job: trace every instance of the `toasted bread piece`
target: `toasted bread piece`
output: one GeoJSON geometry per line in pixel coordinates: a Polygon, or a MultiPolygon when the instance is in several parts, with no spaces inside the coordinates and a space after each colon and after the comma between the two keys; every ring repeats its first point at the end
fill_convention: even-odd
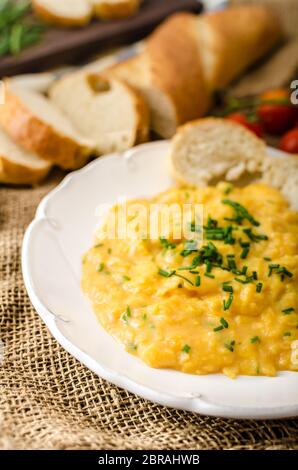
{"type": "Polygon", "coordinates": [[[48,173],[51,167],[51,165],[34,154],[23,149],[14,143],[8,135],[0,128],[0,183],[19,184],[35,184],[42,180],[48,173]]]}
{"type": "Polygon", "coordinates": [[[172,141],[170,153],[170,159],[174,175],[180,182],[201,186],[205,186],[221,180],[232,181],[237,180],[246,174],[261,175],[262,165],[266,155],[266,148],[265,143],[251,132],[239,124],[221,118],[206,118],[191,122],[179,128],[172,141]]]}
{"type": "Polygon", "coordinates": [[[93,150],[94,144],[80,135],[78,131],[74,129],[72,125],[59,109],[54,106],[47,98],[40,94],[26,89],[22,87],[12,86],[7,82],[6,91],[5,104],[0,107],[0,122],[3,128],[11,138],[27,150],[32,152],[44,159],[63,168],[70,169],[77,168],[83,165],[93,150]]]}
{"type": "Polygon", "coordinates": [[[102,19],[107,20],[113,19],[124,18],[131,16],[136,13],[140,5],[141,0],[89,0],[94,10],[95,15],[102,19]]]}
{"type": "Polygon", "coordinates": [[[149,130],[149,112],[146,102],[138,92],[121,80],[89,72],[73,74],[57,82],[50,91],[50,97],[53,102],[68,118],[80,133],[94,142],[98,154],[104,154],[116,151],[124,151],[139,143],[145,142],[148,138],[149,130]]]}
{"type": "Polygon", "coordinates": [[[92,6],[88,0],[33,0],[32,3],[34,11],[38,14],[38,16],[46,22],[62,26],[82,26],[86,24],[90,21],[92,14],[92,6]]]}

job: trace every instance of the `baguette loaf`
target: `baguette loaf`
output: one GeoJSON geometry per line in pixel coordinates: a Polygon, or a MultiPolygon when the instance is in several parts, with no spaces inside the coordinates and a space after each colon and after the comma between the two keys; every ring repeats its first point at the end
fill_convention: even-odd
{"type": "Polygon", "coordinates": [[[50,91],[50,97],[53,102],[68,118],[80,133],[94,142],[98,154],[104,154],[116,151],[124,151],[136,144],[148,141],[149,127],[149,114],[146,102],[140,94],[121,80],[89,72],[73,74],[57,82],[50,91]]]}
{"type": "Polygon", "coordinates": [[[34,11],[46,22],[62,26],[83,26],[90,21],[92,14],[92,6],[88,0],[33,0],[32,3],[34,11]]]}
{"type": "Polygon", "coordinates": [[[41,159],[32,153],[24,150],[13,142],[7,134],[0,128],[0,183],[19,184],[35,184],[42,180],[48,173],[51,167],[49,163],[41,159]]]}
{"type": "Polygon", "coordinates": [[[0,123],[10,137],[27,150],[36,154],[41,158],[67,169],[77,168],[83,165],[93,150],[94,143],[80,136],[60,110],[53,105],[49,100],[42,95],[24,88],[15,86],[10,86],[7,81],[5,101],[5,105],[0,106],[0,123]]]}
{"type": "Polygon", "coordinates": [[[151,111],[151,127],[159,135],[165,138],[171,137],[175,132],[177,126],[206,112],[210,103],[210,95],[205,85],[200,57],[197,51],[197,45],[193,40],[195,23],[194,22],[195,15],[184,13],[175,15],[165,22],[148,40],[143,54],[111,67],[109,73],[122,78],[142,92],[148,103],[151,111]]]}
{"type": "Polygon", "coordinates": [[[156,29],[146,42],[142,54],[110,68],[108,72],[126,80],[141,91],[147,100],[151,111],[151,126],[160,137],[169,138],[175,133],[177,126],[204,115],[211,104],[214,91],[228,84],[257,60],[272,49],[282,36],[280,24],[270,10],[260,6],[230,7],[223,11],[198,16],[184,13],[174,15],[156,29]]]}
{"type": "Polygon", "coordinates": [[[138,9],[140,5],[141,0],[89,0],[93,7],[95,15],[102,19],[107,20],[113,19],[124,18],[128,17],[134,14],[138,9]]]}

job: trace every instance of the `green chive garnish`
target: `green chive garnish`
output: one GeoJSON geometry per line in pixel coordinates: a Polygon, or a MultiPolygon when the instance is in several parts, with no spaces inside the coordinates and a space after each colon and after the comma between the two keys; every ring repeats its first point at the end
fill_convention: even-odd
{"type": "Polygon", "coordinates": [[[262,291],[263,285],[260,281],[256,286],[256,292],[259,293],[262,291]]]}
{"type": "Polygon", "coordinates": [[[287,337],[291,336],[291,332],[286,332],[282,335],[285,337],[287,337]]]}
{"type": "Polygon", "coordinates": [[[234,294],[230,293],[228,300],[223,300],[223,307],[224,311],[228,310],[230,307],[233,301],[233,295],[234,294]]]}
{"type": "Polygon", "coordinates": [[[97,269],[96,267],[97,272],[99,272],[99,273],[103,271],[105,266],[104,263],[99,263],[101,264],[97,265],[97,269]]]}
{"type": "Polygon", "coordinates": [[[259,336],[255,336],[251,338],[250,342],[253,344],[255,344],[260,343],[260,339],[259,336]]]}
{"type": "Polygon", "coordinates": [[[244,247],[242,252],[240,256],[241,259],[246,259],[249,253],[249,247],[244,247]]]}
{"type": "Polygon", "coordinates": [[[168,271],[161,269],[159,269],[158,274],[159,274],[164,277],[168,278],[174,275],[177,272],[174,270],[168,271]]]}
{"type": "Polygon", "coordinates": [[[188,354],[190,352],[191,348],[188,344],[185,344],[182,349],[182,353],[183,352],[188,354]]]}
{"type": "Polygon", "coordinates": [[[287,308],[283,310],[282,311],[283,314],[286,315],[290,314],[296,310],[292,307],[288,308],[287,308]]]}
{"type": "Polygon", "coordinates": [[[212,330],[215,332],[216,332],[220,331],[224,329],[227,329],[229,326],[227,321],[222,317],[220,320],[220,326],[217,327],[212,330]]]}
{"type": "Polygon", "coordinates": [[[224,343],[224,345],[230,352],[234,352],[235,345],[235,341],[234,340],[227,343],[224,343]]]}
{"type": "Polygon", "coordinates": [[[201,283],[201,279],[200,276],[196,276],[195,281],[195,286],[198,287],[199,287],[201,283]]]}

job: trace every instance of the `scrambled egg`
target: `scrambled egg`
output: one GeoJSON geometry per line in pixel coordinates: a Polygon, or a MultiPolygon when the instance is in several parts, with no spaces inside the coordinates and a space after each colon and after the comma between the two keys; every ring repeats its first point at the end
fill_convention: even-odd
{"type": "MultiPolygon", "coordinates": [[[[297,290],[298,268],[298,214],[290,211],[287,203],[278,191],[265,185],[255,184],[240,188],[231,188],[225,183],[219,183],[216,187],[171,189],[150,200],[137,201],[147,207],[152,203],[175,204],[204,204],[204,219],[202,225],[203,241],[189,250],[189,240],[168,238],[150,239],[136,227],[137,236],[133,239],[108,239],[103,229],[99,233],[94,245],[83,258],[82,288],[89,299],[102,326],[131,353],[137,356],[150,366],[156,368],[169,368],[192,374],[223,373],[232,378],[238,375],[258,375],[275,376],[278,371],[285,370],[298,371],[298,295],[297,290]]],[[[200,230],[191,227],[195,241],[200,230]]],[[[109,215],[115,214],[115,206],[109,215]]]]}

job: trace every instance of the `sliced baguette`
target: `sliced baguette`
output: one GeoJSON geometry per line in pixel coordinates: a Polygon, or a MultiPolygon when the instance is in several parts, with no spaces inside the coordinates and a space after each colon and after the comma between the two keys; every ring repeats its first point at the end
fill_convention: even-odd
{"type": "Polygon", "coordinates": [[[281,192],[290,203],[292,208],[296,211],[298,211],[298,161],[296,156],[286,156],[273,158],[267,157],[264,161],[262,171],[262,180],[263,182],[276,188],[281,191],[281,192]]]}
{"type": "Polygon", "coordinates": [[[47,98],[42,95],[21,87],[13,86],[6,82],[5,104],[0,107],[0,122],[3,128],[13,140],[26,149],[36,154],[40,157],[63,168],[70,169],[77,168],[83,165],[92,152],[94,144],[80,135],[58,108],[55,107],[47,98]]]}
{"type": "Polygon", "coordinates": [[[237,180],[247,174],[257,175],[261,174],[263,162],[266,156],[266,147],[264,142],[242,126],[230,121],[218,118],[205,118],[186,124],[179,129],[172,141],[170,153],[170,159],[174,176],[183,183],[204,186],[221,180],[232,181],[237,180]]]}
{"type": "Polygon", "coordinates": [[[121,80],[89,72],[73,74],[57,82],[50,91],[50,97],[54,104],[65,114],[80,133],[94,142],[98,154],[104,154],[116,151],[124,151],[139,143],[145,142],[148,138],[149,130],[149,112],[146,102],[138,92],[121,80]]]}
{"type": "Polygon", "coordinates": [[[141,0],[89,0],[94,10],[95,15],[102,19],[107,20],[114,19],[123,18],[131,16],[136,13],[140,5],[141,0]]]}
{"type": "Polygon", "coordinates": [[[200,57],[194,40],[196,24],[194,15],[183,13],[172,16],[159,27],[148,40],[142,54],[109,68],[110,73],[125,80],[133,86],[138,88],[148,102],[151,114],[151,126],[155,133],[164,138],[169,138],[173,136],[178,126],[186,122],[202,115],[206,112],[210,104],[211,96],[206,87],[204,80],[200,57]]]}
{"type": "Polygon", "coordinates": [[[0,183],[19,184],[35,184],[41,181],[48,173],[51,167],[49,163],[41,159],[34,154],[23,149],[14,143],[8,135],[0,128],[0,183]]]}
{"type": "Polygon", "coordinates": [[[64,26],[82,26],[86,24],[90,21],[92,14],[92,6],[88,0],[33,0],[32,3],[34,10],[40,18],[49,23],[64,26]]]}

